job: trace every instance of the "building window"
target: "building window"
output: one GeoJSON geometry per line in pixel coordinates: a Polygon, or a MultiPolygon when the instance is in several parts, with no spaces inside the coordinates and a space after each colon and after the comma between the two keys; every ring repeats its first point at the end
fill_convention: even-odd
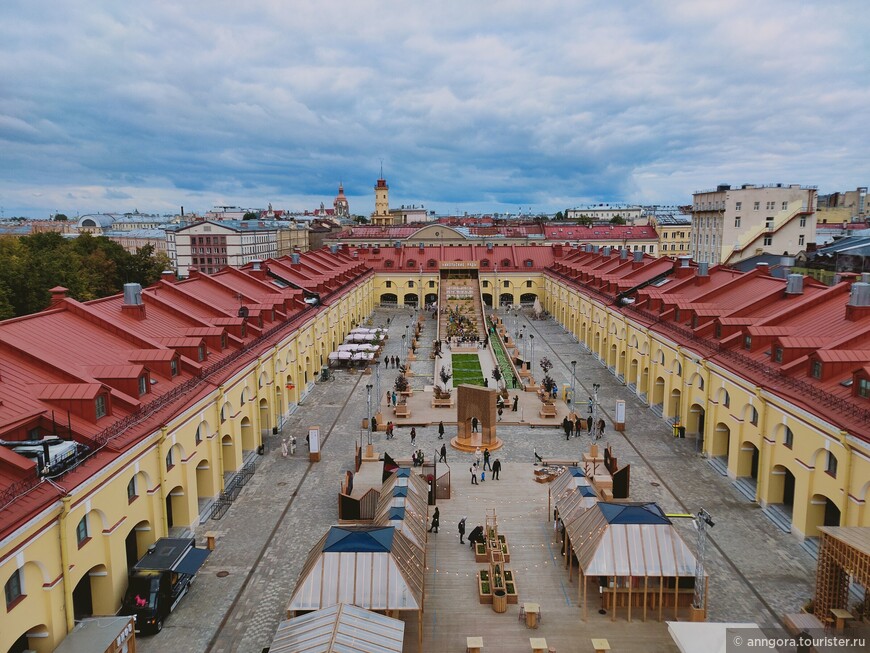
{"type": "Polygon", "coordinates": [[[765,235],[763,241],[763,245],[766,246],[771,246],[772,244],[772,236],[770,235],[765,235]]]}
{"type": "Polygon", "coordinates": [[[814,379],[822,379],[822,361],[813,361],[813,365],[811,373],[814,379]]]}
{"type": "Polygon", "coordinates": [[[802,234],[800,234],[798,240],[798,245],[800,246],[804,246],[805,242],[805,236],[802,234]]]}
{"type": "Polygon", "coordinates": [[[134,476],[128,483],[127,487],[127,491],[128,503],[132,503],[138,496],[136,484],[136,477],[134,476]]]}
{"type": "Polygon", "coordinates": [[[23,593],[21,573],[20,570],[16,569],[7,581],[4,588],[7,611],[11,609],[18,601],[24,597],[23,593]]]}
{"type": "Polygon", "coordinates": [[[838,463],[836,458],[829,450],[826,454],[826,473],[835,478],[837,474],[837,467],[838,463]]]}
{"type": "Polygon", "coordinates": [[[531,288],[533,287],[533,283],[531,280],[527,280],[526,283],[526,288],[531,288]]]}
{"type": "Polygon", "coordinates": [[[487,280],[483,280],[482,283],[482,285],[484,288],[489,287],[489,281],[487,280]]]}
{"type": "Polygon", "coordinates": [[[167,471],[171,470],[175,465],[174,458],[174,447],[172,447],[167,454],[165,459],[167,471]]]}
{"type": "Polygon", "coordinates": [[[806,216],[801,216],[800,220],[799,221],[799,226],[802,227],[806,227],[806,216]]]}
{"type": "Polygon", "coordinates": [[[104,417],[106,414],[106,400],[104,395],[100,395],[96,397],[95,404],[96,418],[98,419],[104,417]]]}
{"type": "Polygon", "coordinates": [[[147,376],[143,375],[144,376],[139,377],[138,381],[139,387],[139,395],[141,396],[147,394],[147,376]]]}
{"type": "Polygon", "coordinates": [[[435,288],[435,282],[434,280],[430,280],[429,282],[428,280],[428,287],[431,288],[435,288]]]}
{"type": "Polygon", "coordinates": [[[79,548],[88,542],[90,538],[88,524],[88,517],[86,514],[79,522],[76,528],[76,537],[79,548]]]}
{"type": "Polygon", "coordinates": [[[784,440],[784,444],[787,448],[792,449],[793,447],[793,433],[789,427],[785,427],[784,440]]]}
{"type": "Polygon", "coordinates": [[[178,374],[178,364],[177,359],[173,358],[170,361],[170,373],[172,377],[177,376],[178,374]]]}
{"type": "Polygon", "coordinates": [[[783,347],[775,347],[773,354],[773,360],[778,363],[782,363],[783,359],[783,347]]]}
{"type": "Polygon", "coordinates": [[[740,228],[741,224],[741,216],[736,216],[734,220],[734,227],[736,228],[740,228]]]}
{"type": "Polygon", "coordinates": [[[787,201],[783,201],[781,205],[781,207],[782,211],[786,211],[788,208],[788,203],[787,201]]]}
{"type": "Polygon", "coordinates": [[[197,352],[198,356],[198,361],[202,362],[205,358],[205,347],[202,345],[200,345],[197,352]]]}
{"type": "Polygon", "coordinates": [[[760,210],[760,201],[755,201],[753,207],[754,210],[760,210]]]}
{"type": "Polygon", "coordinates": [[[735,210],[740,211],[742,208],[742,203],[743,202],[739,201],[735,203],[735,210]]]}
{"type": "Polygon", "coordinates": [[[861,378],[863,379],[859,379],[858,386],[858,395],[865,398],[870,397],[870,380],[861,378]]]}
{"type": "Polygon", "coordinates": [[[724,388],[722,392],[723,394],[722,403],[724,407],[730,407],[730,396],[726,389],[725,391],[724,388]]]}
{"type": "Polygon", "coordinates": [[[509,288],[510,286],[510,282],[508,281],[503,281],[503,287],[505,288],[509,288]]]}
{"type": "Polygon", "coordinates": [[[749,420],[751,424],[756,425],[758,424],[758,412],[756,408],[751,406],[750,409],[751,409],[750,416],[750,420],[749,420]]]}
{"type": "Polygon", "coordinates": [[[385,287],[387,288],[391,288],[392,286],[392,282],[388,280],[385,283],[385,287]]]}
{"type": "Polygon", "coordinates": [[[751,335],[745,335],[744,338],[744,348],[747,350],[751,350],[752,340],[751,335]]]}

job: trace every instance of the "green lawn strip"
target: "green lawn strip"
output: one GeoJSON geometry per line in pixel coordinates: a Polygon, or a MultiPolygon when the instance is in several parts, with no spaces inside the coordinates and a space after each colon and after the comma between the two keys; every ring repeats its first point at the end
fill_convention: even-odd
{"type": "MultiPolygon", "coordinates": [[[[506,381],[506,385],[510,384],[514,373],[507,356],[504,346],[500,337],[493,337],[491,340],[496,357],[504,379],[506,381]]],[[[490,326],[493,323],[489,322],[490,326]]]]}
{"type": "Polygon", "coordinates": [[[479,361],[478,356],[474,354],[452,354],[453,378],[453,385],[469,384],[483,386],[484,382],[482,371],[479,361]]]}

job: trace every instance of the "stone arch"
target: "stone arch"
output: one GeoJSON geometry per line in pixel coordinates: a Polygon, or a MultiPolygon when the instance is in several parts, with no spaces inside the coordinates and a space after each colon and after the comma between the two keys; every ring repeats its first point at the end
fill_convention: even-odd
{"type": "Polygon", "coordinates": [[[630,337],[629,342],[628,346],[636,349],[638,348],[638,340],[636,335],[632,334],[631,339],[630,337]]]}
{"type": "Polygon", "coordinates": [[[233,409],[231,404],[229,401],[225,401],[221,408],[220,415],[220,419],[221,423],[224,423],[232,417],[233,413],[233,409]]]}
{"type": "Polygon", "coordinates": [[[195,437],[195,442],[197,445],[201,442],[208,437],[210,431],[208,422],[204,420],[198,425],[195,437]]]}
{"type": "Polygon", "coordinates": [[[756,425],[758,424],[759,414],[756,408],[751,404],[746,404],[743,409],[742,414],[742,418],[744,422],[749,424],[756,425]]]}
{"type": "Polygon", "coordinates": [[[250,419],[246,416],[241,421],[240,428],[242,447],[242,451],[253,451],[256,447],[256,443],[252,425],[250,419]]]}
{"type": "Polygon", "coordinates": [[[145,495],[152,486],[150,476],[144,471],[141,470],[134,473],[128,482],[128,502],[131,503],[136,499],[132,498],[145,495]],[[133,491],[133,497],[129,496],[131,488],[133,491]],[[130,486],[131,482],[133,485],[132,489],[130,486]]]}
{"type": "Polygon", "coordinates": [[[665,356],[664,351],[660,348],[658,348],[655,355],[653,359],[655,363],[661,365],[665,365],[665,356]]]}
{"type": "Polygon", "coordinates": [[[795,476],[791,469],[786,465],[782,464],[777,464],[772,467],[769,476],[767,486],[767,501],[768,505],[775,506],[779,513],[786,517],[790,525],[792,517],[794,504],[795,486],[795,476]]]}
{"type": "Polygon", "coordinates": [[[640,347],[640,351],[641,355],[645,356],[649,353],[649,348],[648,344],[645,340],[641,345],[640,347]]]}
{"type": "Polygon", "coordinates": [[[639,380],[639,362],[637,358],[632,358],[629,368],[628,380],[629,384],[637,387],[639,380]]]}
{"type": "Polygon", "coordinates": [[[841,526],[842,516],[841,506],[835,501],[823,493],[816,493],[811,498],[808,506],[804,534],[808,537],[819,537],[819,526],[841,526]]]}
{"type": "Polygon", "coordinates": [[[190,513],[190,507],[187,495],[183,486],[179,484],[172,488],[166,495],[166,505],[167,523],[169,527],[189,527],[193,520],[193,516],[190,513]]]}
{"type": "Polygon", "coordinates": [[[125,545],[126,559],[128,571],[140,559],[144,556],[148,548],[156,539],[155,534],[149,520],[142,520],[131,527],[125,539],[125,545]]]}
{"type": "Polygon", "coordinates": [[[692,434],[700,438],[704,438],[705,416],[705,410],[702,404],[697,403],[693,403],[689,408],[685,423],[687,433],[692,434]]]}
{"type": "Polygon", "coordinates": [[[679,421],[681,417],[681,391],[678,387],[671,390],[668,408],[666,415],[675,418],[675,420],[679,421]]]}
{"type": "Polygon", "coordinates": [[[232,472],[238,470],[239,451],[237,453],[235,441],[231,435],[226,434],[221,437],[221,455],[223,472],[232,472]]]}
{"type": "Polygon", "coordinates": [[[714,458],[723,458],[727,460],[729,453],[729,447],[731,436],[730,427],[722,422],[720,422],[715,425],[710,444],[709,455],[714,458]]]}
{"type": "Polygon", "coordinates": [[[258,388],[262,389],[267,386],[270,382],[269,376],[267,372],[263,371],[260,375],[258,379],[258,388]]]}
{"type": "Polygon", "coordinates": [[[698,372],[693,373],[688,382],[688,385],[692,386],[699,390],[704,390],[704,379],[698,372]]]}
{"type": "Polygon", "coordinates": [[[26,613],[16,616],[16,626],[22,635],[12,643],[9,653],[17,653],[21,651],[32,651],[36,653],[50,653],[54,648],[51,644],[50,632],[46,624],[50,622],[50,614],[36,615],[26,613]],[[17,624],[22,622],[30,625],[21,629],[17,624]]]}
{"type": "Polygon", "coordinates": [[[651,396],[650,405],[655,406],[662,404],[663,406],[664,400],[665,381],[662,376],[658,376],[655,381],[651,396]]]}
{"type": "Polygon", "coordinates": [[[167,471],[173,468],[185,460],[186,456],[183,446],[179,443],[176,443],[171,446],[167,452],[165,460],[167,471]]]}
{"type": "Polygon", "coordinates": [[[195,478],[197,499],[201,509],[203,503],[210,499],[218,494],[217,487],[215,481],[215,475],[212,473],[210,460],[204,457],[197,463],[195,468],[196,474],[195,478]]]}
{"type": "Polygon", "coordinates": [[[268,400],[264,397],[259,401],[259,415],[260,421],[261,439],[271,434],[272,429],[270,408],[268,400]]]}
{"type": "MultiPolygon", "coordinates": [[[[117,608],[115,604],[112,574],[105,564],[99,563],[84,571],[77,577],[73,574],[71,580],[73,584],[73,608],[76,619],[94,615],[109,614],[114,614],[117,608]]],[[[121,573],[117,569],[114,574],[121,573]]]]}
{"type": "Polygon", "coordinates": [[[249,389],[247,385],[245,385],[242,390],[240,396],[240,406],[244,406],[250,398],[251,394],[249,389]]]}
{"type": "Polygon", "coordinates": [[[736,466],[736,476],[739,478],[743,477],[752,479],[752,482],[757,483],[759,468],[759,457],[760,453],[756,444],[748,439],[740,443],[739,451],[736,452],[737,457],[736,466]]]}
{"type": "Polygon", "coordinates": [[[727,390],[723,387],[720,387],[716,394],[716,402],[720,405],[726,408],[730,407],[730,396],[727,390]]]}
{"type": "Polygon", "coordinates": [[[682,365],[678,360],[674,360],[671,369],[672,374],[678,377],[682,377],[682,365]]]}
{"type": "Polygon", "coordinates": [[[774,442],[783,444],[789,448],[791,448],[793,444],[794,434],[790,427],[786,424],[780,423],[774,426],[773,432],[774,442]]]}

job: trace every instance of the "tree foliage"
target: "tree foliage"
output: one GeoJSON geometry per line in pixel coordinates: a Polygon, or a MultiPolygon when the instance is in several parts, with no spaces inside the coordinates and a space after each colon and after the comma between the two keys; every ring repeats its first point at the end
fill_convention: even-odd
{"type": "Polygon", "coordinates": [[[611,224],[618,225],[624,225],[626,224],[626,220],[620,215],[615,215],[610,221],[611,224]]]}
{"type": "Polygon", "coordinates": [[[104,237],[95,237],[86,233],[70,240],[55,232],[46,232],[20,238],[0,238],[0,319],[30,314],[44,309],[50,302],[50,287],[61,286],[67,288],[71,297],[83,301],[111,295],[122,291],[124,283],[136,282],[146,286],[158,281],[162,271],[170,266],[169,258],[162,252],[155,256],[153,246],[147,245],[131,255],[118,244],[104,237]]]}
{"type": "Polygon", "coordinates": [[[259,214],[254,212],[246,212],[243,217],[243,220],[255,220],[259,219],[259,214]]]}

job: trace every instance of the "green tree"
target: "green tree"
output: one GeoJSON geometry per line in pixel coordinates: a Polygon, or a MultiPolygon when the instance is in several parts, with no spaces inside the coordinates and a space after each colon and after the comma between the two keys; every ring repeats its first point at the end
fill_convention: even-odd
{"type": "Polygon", "coordinates": [[[57,213],[53,218],[54,221],[68,221],[68,216],[62,213],[57,213]]]}
{"type": "Polygon", "coordinates": [[[563,212],[559,211],[555,214],[554,219],[556,221],[562,221],[564,218],[563,212]]]}
{"type": "Polygon", "coordinates": [[[578,225],[585,226],[591,226],[593,223],[593,219],[590,217],[585,215],[581,215],[577,220],[578,225]]]}
{"type": "Polygon", "coordinates": [[[243,220],[255,220],[259,219],[259,215],[257,213],[253,212],[246,212],[243,217],[243,220]]]}
{"type": "Polygon", "coordinates": [[[618,225],[622,225],[626,224],[626,220],[621,216],[620,215],[616,215],[609,221],[611,224],[618,225]]]}

